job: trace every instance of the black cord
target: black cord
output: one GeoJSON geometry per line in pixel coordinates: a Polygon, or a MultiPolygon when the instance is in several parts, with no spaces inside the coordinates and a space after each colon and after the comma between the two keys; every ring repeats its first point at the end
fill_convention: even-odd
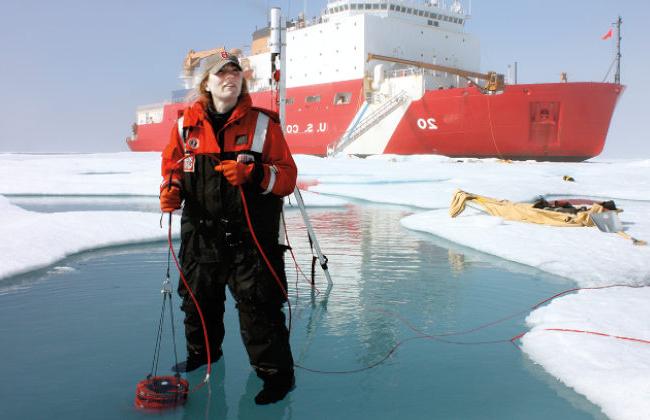
{"type": "Polygon", "coordinates": [[[149,377],[156,375],[159,357],[160,347],[161,342],[163,321],[164,320],[165,300],[163,296],[163,304],[161,310],[157,332],[156,342],[155,345],[153,357],[151,370],[150,371],[149,377]]]}

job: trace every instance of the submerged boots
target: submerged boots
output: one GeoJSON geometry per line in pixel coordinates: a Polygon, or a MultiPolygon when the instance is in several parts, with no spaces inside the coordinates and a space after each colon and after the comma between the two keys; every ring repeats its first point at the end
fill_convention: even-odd
{"type": "MultiPolygon", "coordinates": [[[[204,353],[195,353],[191,352],[193,353],[189,353],[186,360],[178,363],[172,367],[172,371],[178,373],[186,373],[191,372],[207,364],[207,355],[204,353]]],[[[217,349],[215,352],[214,349],[211,353],[211,363],[217,362],[221,358],[223,354],[221,349],[217,349]]]]}
{"type": "Polygon", "coordinates": [[[289,392],[295,388],[295,379],[293,370],[286,372],[280,372],[270,375],[257,373],[264,381],[263,389],[255,396],[255,403],[259,405],[264,405],[274,403],[283,399],[289,392]]]}

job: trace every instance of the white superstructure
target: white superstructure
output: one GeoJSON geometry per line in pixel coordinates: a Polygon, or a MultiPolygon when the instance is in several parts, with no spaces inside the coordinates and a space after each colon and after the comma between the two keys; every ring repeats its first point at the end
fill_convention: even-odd
{"type": "MultiPolygon", "coordinates": [[[[287,22],[286,41],[287,88],[366,78],[376,78],[380,75],[390,77],[393,71],[406,67],[398,64],[374,61],[366,62],[369,53],[475,71],[480,71],[479,40],[464,31],[465,22],[469,17],[463,10],[459,2],[455,1],[449,6],[433,1],[373,0],[360,1],[348,0],[329,1],[320,17],[310,20],[300,19],[287,22]]],[[[251,82],[252,90],[264,89],[270,77],[269,51],[253,51],[249,58],[251,66],[254,70],[254,78],[251,82]]],[[[428,89],[460,84],[456,76],[431,72],[424,72],[424,83],[428,89]]],[[[265,37],[262,29],[260,36],[265,37]]]]}

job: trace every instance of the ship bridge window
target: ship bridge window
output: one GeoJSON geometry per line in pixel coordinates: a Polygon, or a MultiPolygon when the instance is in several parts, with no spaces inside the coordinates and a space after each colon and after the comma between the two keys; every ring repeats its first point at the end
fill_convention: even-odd
{"type": "Polygon", "coordinates": [[[340,105],[349,104],[351,101],[352,94],[350,93],[337,93],[334,98],[334,104],[336,105],[340,105]]]}
{"type": "Polygon", "coordinates": [[[370,10],[372,5],[370,4],[365,4],[365,8],[366,10],[370,10]]]}
{"type": "Polygon", "coordinates": [[[382,10],[386,10],[387,8],[387,4],[383,3],[382,5],[381,3],[381,8],[382,10]]]}
{"type": "Polygon", "coordinates": [[[374,9],[379,9],[379,4],[373,4],[372,7],[374,9]]]}
{"type": "Polygon", "coordinates": [[[408,8],[406,12],[409,14],[412,14],[412,8],[408,8]]]}
{"type": "Polygon", "coordinates": [[[294,102],[295,101],[293,97],[289,98],[286,98],[285,100],[285,104],[288,105],[292,105],[294,102]]]}
{"type": "Polygon", "coordinates": [[[305,102],[308,103],[315,103],[320,102],[321,98],[321,96],[319,95],[315,95],[311,96],[308,96],[305,98],[305,102]]]}
{"type": "Polygon", "coordinates": [[[355,10],[357,9],[357,5],[358,4],[354,3],[350,5],[351,9],[351,10],[355,10]]]}
{"type": "Polygon", "coordinates": [[[392,12],[393,11],[395,10],[395,5],[391,4],[389,8],[392,12]]]}
{"type": "Polygon", "coordinates": [[[463,19],[459,19],[459,23],[458,21],[459,24],[463,24],[463,19]]]}

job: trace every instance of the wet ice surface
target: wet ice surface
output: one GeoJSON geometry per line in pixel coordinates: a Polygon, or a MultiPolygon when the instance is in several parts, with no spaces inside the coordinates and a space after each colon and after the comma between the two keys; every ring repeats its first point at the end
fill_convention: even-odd
{"type": "MultiPolygon", "coordinates": [[[[164,418],[300,419],[307,418],[496,418],[598,418],[599,409],[549,375],[507,340],[525,329],[524,318],[533,304],[573,285],[569,281],[406,230],[397,223],[409,210],[383,206],[353,206],[337,210],[311,212],[312,220],[328,259],[335,286],[327,297],[323,275],[317,277],[318,292],[312,294],[305,279],[297,279],[287,253],[288,274],[293,307],[292,347],[297,364],[306,368],[327,371],[355,370],[374,364],[398,346],[393,354],[379,366],[353,374],[322,374],[297,368],[297,387],[285,401],[268,407],[256,407],[252,400],[262,384],[250,370],[238,333],[237,315],[230,297],[227,305],[224,359],[214,365],[211,386],[191,395],[186,407],[160,415],[164,418]],[[502,323],[469,334],[443,337],[447,340],[466,344],[454,344],[421,337],[422,333],[433,334],[464,331],[516,313],[520,314],[502,323]],[[495,340],[507,341],[493,344],[467,344],[495,340]]],[[[159,290],[164,277],[166,255],[164,243],[112,248],[80,254],[40,271],[4,280],[0,294],[0,334],[9,346],[0,346],[6,379],[0,386],[6,418],[146,418],[152,416],[133,409],[135,386],[149,371],[161,301],[159,290]]],[[[310,254],[299,212],[292,210],[286,212],[290,238],[303,271],[309,272],[310,254]]],[[[179,300],[174,295],[178,348],[184,357],[179,300]]],[[[171,342],[164,344],[162,373],[172,364],[171,342]]],[[[187,377],[194,386],[201,381],[205,372],[197,371],[187,377]]]]}
{"type": "MultiPolygon", "coordinates": [[[[446,211],[453,192],[457,189],[500,199],[531,202],[540,195],[550,198],[588,197],[598,200],[613,200],[625,210],[619,217],[628,234],[645,241],[650,237],[650,160],[644,158],[623,160],[595,160],[579,163],[516,162],[506,163],[493,159],[454,159],[438,156],[375,156],[364,159],[349,157],[326,159],[298,155],[299,184],[311,191],[302,193],[309,209],[338,207],[355,200],[413,206],[414,214],[398,219],[401,225],[499,258],[492,262],[512,267],[511,261],[571,280],[576,287],[609,287],[601,290],[585,290],[564,296],[527,316],[525,329],[529,331],[521,340],[522,350],[551,375],[599,406],[609,416],[616,419],[636,419],[650,411],[650,359],[644,343],[650,339],[650,305],[650,246],[638,246],[615,234],[605,234],[594,228],[567,229],[505,221],[469,209],[453,220],[446,211]],[[558,327],[593,331],[607,335],[547,332],[558,327]],[[611,336],[624,336],[640,339],[636,341],[616,339],[611,336]],[[569,174],[576,182],[563,181],[569,174]],[[592,311],[600,305],[608,310],[592,311]]],[[[76,253],[119,244],[161,240],[166,232],[158,227],[159,217],[155,212],[159,181],[159,153],[109,153],[103,154],[42,155],[0,154],[0,214],[9,222],[0,226],[0,270],[0,284],[5,292],[26,287],[13,281],[16,274],[66,262],[61,260],[76,253]],[[35,211],[27,213],[6,199],[35,211]],[[94,201],[110,201],[104,209],[94,201]],[[124,212],[124,207],[138,211],[124,212]]]]}

